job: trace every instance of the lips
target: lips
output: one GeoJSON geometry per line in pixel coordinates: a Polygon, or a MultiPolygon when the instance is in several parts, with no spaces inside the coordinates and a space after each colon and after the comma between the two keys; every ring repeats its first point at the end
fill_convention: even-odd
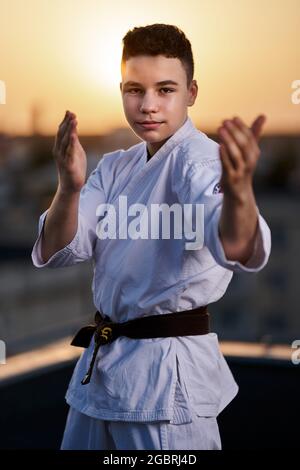
{"type": "Polygon", "coordinates": [[[142,122],[138,122],[139,125],[145,129],[157,129],[162,123],[163,122],[153,121],[146,121],[142,122]]]}

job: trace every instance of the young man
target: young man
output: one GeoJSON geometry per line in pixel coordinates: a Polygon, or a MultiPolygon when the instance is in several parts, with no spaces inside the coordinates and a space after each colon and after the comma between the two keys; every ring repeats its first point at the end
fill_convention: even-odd
{"type": "MultiPolygon", "coordinates": [[[[217,335],[209,332],[206,306],[224,295],[234,271],[258,272],[266,265],[270,252],[270,231],[256,205],[252,181],[259,154],[257,142],[264,120],[263,116],[258,117],[250,129],[238,118],[226,121],[219,130],[220,146],[194,127],[186,109],[194,104],[197,94],[197,84],[193,77],[193,57],[190,43],[181,30],[171,25],[155,24],[130,30],[123,39],[122,80],[120,86],[126,118],[133,131],[142,141],[127,150],[121,149],[104,155],[86,182],[86,155],[78,140],[76,114],[67,112],[59,128],[54,147],[54,155],[58,172],[58,187],[51,206],[40,216],[38,237],[31,255],[35,266],[57,268],[92,259],[94,264],[93,295],[98,311],[95,318],[96,325],[83,328],[73,340],[73,344],[87,347],[76,366],[65,398],[70,407],[61,449],[221,449],[221,444],[216,417],[237,393],[238,387],[219,348],[217,335]],[[190,247],[190,233],[198,234],[200,227],[190,216],[190,231],[181,237],[164,237],[154,221],[155,236],[129,236],[128,223],[137,210],[144,214],[156,204],[167,206],[204,204],[204,241],[190,247]],[[130,212],[122,219],[121,212],[125,199],[130,212]],[[119,214],[119,219],[114,226],[114,214],[119,214]],[[110,237],[99,236],[107,229],[110,237]]],[[[146,225],[143,216],[139,219],[140,225],[146,225]]]]}

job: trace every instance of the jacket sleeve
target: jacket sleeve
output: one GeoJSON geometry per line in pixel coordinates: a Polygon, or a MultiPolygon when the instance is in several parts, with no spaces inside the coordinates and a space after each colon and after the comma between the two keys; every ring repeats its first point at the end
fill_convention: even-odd
{"type": "Polygon", "coordinates": [[[40,216],[38,226],[38,235],[32,250],[31,256],[34,266],[38,268],[47,267],[52,268],[67,267],[88,260],[92,258],[95,245],[97,240],[96,229],[97,221],[96,210],[98,205],[106,202],[106,198],[103,183],[101,168],[103,161],[103,157],[95,168],[91,173],[86,183],[81,190],[80,194],[78,216],[78,224],[76,234],[70,243],[52,255],[47,262],[44,262],[41,255],[42,233],[49,208],[40,216]]]}
{"type": "MultiPolygon", "coordinates": [[[[203,230],[204,236],[204,246],[206,246],[217,263],[221,266],[235,272],[258,272],[267,264],[271,249],[271,233],[269,228],[256,205],[258,217],[258,227],[256,233],[255,244],[253,252],[251,256],[245,264],[232,260],[228,260],[225,255],[219,232],[219,223],[222,207],[223,195],[220,191],[219,182],[221,178],[221,165],[219,159],[209,159],[198,164],[188,165],[183,173],[183,178],[179,188],[178,196],[181,204],[187,203],[192,204],[204,204],[203,230]]],[[[195,230],[195,226],[193,221],[193,230],[195,230]]]]}

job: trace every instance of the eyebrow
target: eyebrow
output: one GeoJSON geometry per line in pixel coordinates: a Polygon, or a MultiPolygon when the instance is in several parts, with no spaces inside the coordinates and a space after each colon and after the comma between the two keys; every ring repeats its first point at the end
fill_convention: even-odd
{"type": "MultiPolygon", "coordinates": [[[[180,85],[178,83],[172,80],[163,80],[165,81],[160,81],[155,83],[156,86],[161,86],[171,84],[176,86],[180,85]]],[[[132,81],[128,81],[123,85],[124,89],[125,87],[134,86],[141,86],[143,85],[137,82],[132,81]]]]}

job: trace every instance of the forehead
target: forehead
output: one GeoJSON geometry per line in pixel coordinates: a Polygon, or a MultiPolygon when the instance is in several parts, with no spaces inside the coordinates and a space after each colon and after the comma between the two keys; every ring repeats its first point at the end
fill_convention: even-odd
{"type": "Polygon", "coordinates": [[[165,80],[173,80],[179,83],[184,83],[186,80],[186,73],[181,62],[178,58],[168,58],[161,55],[153,56],[149,56],[139,55],[141,56],[132,57],[125,62],[125,66],[122,66],[122,82],[132,81],[142,83],[154,83],[165,80]]]}

